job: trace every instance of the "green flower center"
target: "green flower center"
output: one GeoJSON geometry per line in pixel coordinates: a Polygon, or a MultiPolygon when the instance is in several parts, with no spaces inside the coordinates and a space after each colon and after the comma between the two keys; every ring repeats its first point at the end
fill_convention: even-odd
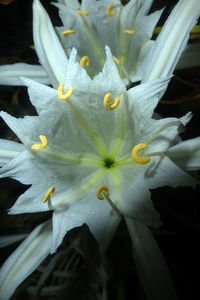
{"type": "Polygon", "coordinates": [[[112,168],[114,165],[115,161],[112,159],[108,157],[109,158],[105,158],[104,161],[104,167],[110,169],[108,168],[112,168]]]}

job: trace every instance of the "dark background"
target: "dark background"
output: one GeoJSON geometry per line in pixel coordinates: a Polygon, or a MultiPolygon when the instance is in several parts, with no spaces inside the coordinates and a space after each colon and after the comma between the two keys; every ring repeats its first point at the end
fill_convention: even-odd
{"type": "MultiPolygon", "coordinates": [[[[153,231],[170,270],[180,300],[195,300],[200,299],[199,276],[200,261],[199,257],[200,249],[199,243],[200,239],[200,217],[199,186],[194,190],[190,188],[171,188],[165,187],[152,191],[152,198],[155,206],[160,213],[164,225],[158,230],[153,231]]],[[[32,0],[16,0],[8,5],[0,5],[0,64],[5,64],[17,62],[38,63],[38,59],[32,46],[32,0]]],[[[140,289],[131,252],[131,246],[124,222],[122,222],[105,258],[101,258],[108,274],[107,286],[109,299],[124,300],[140,299],[140,289]]],[[[167,92],[163,97],[163,101],[158,105],[157,112],[164,116],[174,116],[178,117],[189,111],[193,111],[193,118],[187,127],[187,132],[183,134],[183,139],[199,136],[200,132],[199,120],[200,114],[200,67],[175,72],[176,77],[171,82],[167,92]],[[196,88],[189,86],[191,82],[196,84],[196,88]],[[185,80],[184,84],[178,78],[185,80]]],[[[0,183],[1,191],[1,199],[0,203],[1,213],[1,225],[0,234],[11,234],[31,231],[35,226],[50,217],[52,213],[42,213],[11,216],[6,215],[6,211],[15,201],[20,194],[25,191],[26,187],[11,179],[2,179],[0,183]]],[[[71,281],[70,291],[65,299],[90,299],[85,294],[90,288],[89,282],[92,276],[96,278],[96,274],[89,263],[96,263],[95,252],[99,255],[97,246],[86,229],[83,235],[87,240],[87,246],[80,245],[84,253],[92,253],[90,259],[82,259],[77,268],[77,273],[82,274],[75,282],[71,281]],[[82,292],[81,296],[74,291],[78,289],[82,292]]],[[[25,87],[18,87],[0,86],[0,108],[18,117],[27,114],[35,114],[34,108],[30,105],[25,87]]],[[[38,279],[36,270],[11,299],[43,299],[43,297],[33,296],[26,293],[26,287],[38,279]]],[[[160,25],[164,21],[170,10],[177,1],[167,0],[155,0],[152,10],[159,9],[166,5],[166,9],[161,20],[160,25]]],[[[48,0],[42,2],[48,12],[54,25],[61,25],[56,8],[52,6],[48,0]]],[[[14,135],[1,120],[0,126],[1,138],[16,139],[14,135]]],[[[1,252],[1,264],[15,248],[16,244],[7,247],[1,252]]],[[[200,42],[200,37],[196,34],[189,42],[200,42]]],[[[72,242],[77,233],[82,235],[82,229],[70,237],[72,242]]],[[[199,174],[195,174],[199,179],[199,174]]],[[[50,297],[45,299],[55,299],[50,297]]]]}

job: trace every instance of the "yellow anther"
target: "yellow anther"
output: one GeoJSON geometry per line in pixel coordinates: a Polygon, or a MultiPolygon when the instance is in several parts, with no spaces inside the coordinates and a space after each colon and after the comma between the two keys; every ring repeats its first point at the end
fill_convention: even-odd
{"type": "Polygon", "coordinates": [[[97,197],[99,200],[103,200],[104,198],[102,194],[102,191],[104,191],[107,197],[108,196],[109,198],[109,191],[107,186],[105,185],[100,185],[97,189],[96,193],[97,197]]]}
{"type": "Polygon", "coordinates": [[[114,7],[113,3],[109,3],[107,6],[106,11],[106,15],[109,17],[113,17],[116,13],[113,9],[113,5],[114,7]]]}
{"type": "Polygon", "coordinates": [[[67,92],[64,94],[63,93],[63,85],[64,87],[63,83],[60,83],[57,91],[58,97],[63,100],[64,100],[68,99],[71,95],[73,90],[73,87],[71,86],[69,87],[67,92]]]}
{"type": "Polygon", "coordinates": [[[74,34],[76,31],[72,29],[69,29],[62,32],[63,37],[65,35],[71,34],[74,34]]]}
{"type": "Polygon", "coordinates": [[[133,34],[137,31],[133,30],[124,30],[124,33],[131,34],[133,34]]]}
{"type": "Polygon", "coordinates": [[[141,143],[137,145],[132,149],[132,155],[136,162],[138,162],[140,164],[145,164],[149,162],[151,160],[150,157],[139,157],[138,154],[139,151],[147,147],[147,144],[145,143],[141,143]]]}
{"type": "Polygon", "coordinates": [[[117,65],[120,65],[120,61],[121,60],[117,59],[117,57],[113,56],[113,58],[117,65]]]}
{"type": "Polygon", "coordinates": [[[46,136],[42,135],[39,136],[39,137],[42,143],[43,144],[35,144],[31,146],[31,149],[34,150],[42,149],[47,147],[48,143],[46,136]]]}
{"type": "Polygon", "coordinates": [[[82,11],[79,9],[77,9],[76,12],[82,15],[84,15],[88,16],[89,15],[88,11],[82,11]]]}
{"type": "Polygon", "coordinates": [[[90,63],[90,60],[88,56],[83,56],[80,61],[80,64],[83,69],[85,64],[85,62],[88,67],[90,63]]]}
{"type": "Polygon", "coordinates": [[[111,104],[110,103],[111,93],[107,93],[104,98],[104,107],[108,110],[112,110],[114,109],[119,105],[120,101],[120,97],[116,97],[114,102],[111,104]]]}
{"type": "Polygon", "coordinates": [[[42,201],[44,203],[46,203],[49,199],[54,193],[55,191],[55,187],[50,187],[44,197],[42,201]]]}

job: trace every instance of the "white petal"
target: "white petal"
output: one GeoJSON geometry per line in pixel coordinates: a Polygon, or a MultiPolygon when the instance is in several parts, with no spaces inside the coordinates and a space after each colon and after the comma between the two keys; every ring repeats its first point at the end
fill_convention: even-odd
{"type": "Polygon", "coordinates": [[[136,221],[127,218],[126,221],[130,235],[132,243],[132,251],[141,286],[145,295],[147,300],[177,300],[176,294],[171,277],[169,271],[162,254],[155,239],[153,235],[146,225],[136,221]]]}
{"type": "Polygon", "coordinates": [[[145,181],[144,174],[141,174],[137,176],[133,174],[136,170],[134,172],[133,167],[129,167],[131,170],[127,170],[124,166],[121,171],[123,175],[121,182],[120,181],[121,186],[118,191],[117,187],[111,196],[113,200],[118,199],[115,203],[125,217],[130,217],[143,223],[156,228],[160,226],[162,223],[160,219],[159,213],[154,209],[153,204],[151,200],[151,195],[147,185],[145,181]]]}
{"type": "Polygon", "coordinates": [[[94,237],[98,240],[100,244],[101,250],[105,250],[108,246],[119,223],[120,217],[114,212],[109,204],[104,200],[100,201],[94,196],[87,195],[79,201],[73,205],[65,212],[56,213],[56,211],[53,215],[53,239],[52,244],[51,253],[55,252],[58,247],[62,241],[66,233],[71,229],[75,227],[80,226],[85,223],[88,225],[94,237]]]}
{"type": "Polygon", "coordinates": [[[155,45],[150,52],[147,59],[146,63],[146,67],[144,70],[142,82],[144,82],[156,79],[156,78],[168,76],[172,74],[175,67],[181,54],[185,47],[189,37],[189,33],[192,28],[195,24],[199,15],[200,11],[200,0],[180,0],[168,18],[164,25],[162,30],[157,39],[155,45]]]}
{"type": "Polygon", "coordinates": [[[36,109],[38,114],[40,114],[44,111],[48,110],[50,106],[50,110],[53,109],[54,109],[54,104],[56,107],[57,101],[56,102],[57,95],[57,91],[54,89],[50,87],[44,85],[36,81],[31,80],[26,78],[21,78],[22,81],[24,85],[28,87],[28,91],[31,103],[35,106],[36,109]]]}
{"type": "Polygon", "coordinates": [[[159,163],[156,167],[156,164],[147,170],[144,175],[146,183],[149,189],[153,189],[164,186],[178,187],[183,186],[188,186],[195,187],[198,183],[198,181],[191,176],[185,172],[167,157],[165,156],[162,160],[157,159],[157,164],[159,161],[159,163]]]}
{"type": "Polygon", "coordinates": [[[28,235],[26,234],[18,234],[14,235],[10,235],[0,236],[0,248],[2,248],[14,243],[15,243],[23,239],[28,235]]]}
{"type": "Polygon", "coordinates": [[[19,154],[24,150],[24,145],[13,141],[8,140],[0,139],[0,164],[1,166],[8,162],[13,158],[17,156],[19,154]]]}
{"type": "MultiPolygon", "coordinates": [[[[152,5],[153,1],[154,0],[146,0],[142,1],[144,0],[140,0],[136,2],[138,2],[141,3],[141,7],[139,11],[139,15],[144,15],[148,14],[149,11],[152,5]]],[[[134,1],[136,0],[132,0],[134,1]]]]}
{"type": "Polygon", "coordinates": [[[181,142],[174,146],[169,149],[166,154],[167,156],[182,168],[188,171],[196,170],[200,170],[200,137],[196,138],[181,142]]]}
{"type": "Polygon", "coordinates": [[[1,110],[0,115],[2,118],[10,128],[18,137],[22,142],[23,144],[28,145],[32,144],[32,140],[33,142],[36,138],[33,128],[38,125],[39,126],[39,121],[38,117],[31,116],[27,116],[24,118],[23,119],[21,118],[18,119],[14,117],[3,111],[2,112],[1,110]]]}
{"type": "Polygon", "coordinates": [[[34,40],[35,48],[39,58],[40,62],[47,73],[49,77],[50,82],[56,87],[58,86],[58,83],[63,82],[65,76],[67,65],[68,60],[54,29],[50,20],[46,12],[38,0],[34,0],[33,7],[33,26],[34,40]]]}
{"type": "Polygon", "coordinates": [[[151,118],[160,98],[159,97],[162,92],[163,94],[166,89],[169,82],[170,77],[165,77],[167,78],[159,79],[155,80],[149,83],[148,82],[137,86],[132,88],[128,90],[129,99],[130,111],[132,112],[133,118],[133,119],[137,118],[138,122],[151,118]]]}
{"type": "Polygon", "coordinates": [[[125,92],[126,90],[125,86],[121,78],[120,77],[110,49],[108,46],[105,46],[106,54],[106,61],[103,68],[102,72],[95,76],[93,81],[95,92],[98,94],[104,94],[104,95],[108,92],[113,91],[115,96],[119,96],[125,92]]]}
{"type": "Polygon", "coordinates": [[[20,78],[22,76],[30,78],[43,83],[46,84],[50,84],[47,74],[43,68],[41,67],[43,66],[35,65],[31,65],[23,63],[16,63],[14,64],[0,66],[0,84],[3,85],[23,85],[23,83],[20,78]]]}
{"type": "Polygon", "coordinates": [[[12,254],[7,260],[2,267],[0,271],[0,300],[8,300],[12,295],[21,282],[25,279],[36,269],[49,253],[50,249],[51,235],[51,224],[48,222],[42,224],[35,228],[32,232],[27,238],[12,254]]]}
{"type": "Polygon", "coordinates": [[[147,16],[138,16],[138,18],[136,18],[136,24],[135,28],[137,34],[138,31],[138,33],[140,32],[144,34],[145,33],[151,38],[155,27],[162,14],[163,10],[163,9],[156,11],[153,13],[147,16]],[[138,29],[137,31],[137,27],[138,25],[138,29]]]}

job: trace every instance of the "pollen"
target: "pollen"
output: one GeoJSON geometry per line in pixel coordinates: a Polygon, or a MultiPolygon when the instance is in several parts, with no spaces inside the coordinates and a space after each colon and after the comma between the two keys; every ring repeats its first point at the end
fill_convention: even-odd
{"type": "Polygon", "coordinates": [[[104,107],[108,110],[112,110],[114,109],[119,105],[120,101],[120,97],[116,97],[113,103],[111,104],[110,105],[111,93],[107,93],[104,98],[104,107]]]}
{"type": "Polygon", "coordinates": [[[39,137],[42,143],[43,144],[35,144],[31,146],[31,149],[34,150],[43,149],[47,147],[48,143],[46,136],[42,135],[39,136],[39,137]]]}
{"type": "Polygon", "coordinates": [[[124,29],[124,33],[129,34],[133,34],[137,31],[133,30],[127,30],[129,29],[125,30],[124,29]]]}
{"type": "Polygon", "coordinates": [[[113,3],[109,3],[107,6],[106,11],[106,15],[109,17],[113,17],[116,13],[113,9],[113,5],[114,7],[113,3]]]}
{"type": "Polygon", "coordinates": [[[55,187],[50,187],[46,193],[42,201],[44,203],[46,203],[49,199],[54,193],[55,191],[55,187]]]}
{"type": "Polygon", "coordinates": [[[76,12],[82,15],[84,15],[88,16],[89,15],[88,11],[82,11],[79,9],[77,9],[76,12]]]}
{"type": "Polygon", "coordinates": [[[113,58],[117,65],[120,65],[120,61],[117,57],[113,56],[113,58]]]}
{"type": "Polygon", "coordinates": [[[64,100],[68,99],[71,95],[73,90],[73,87],[71,86],[69,87],[67,92],[64,94],[63,93],[63,85],[64,87],[63,83],[60,83],[57,91],[57,94],[60,99],[64,100]]]}
{"type": "Polygon", "coordinates": [[[103,200],[104,198],[102,194],[102,191],[104,191],[107,197],[108,196],[109,198],[109,191],[107,186],[105,185],[100,185],[97,189],[96,193],[97,197],[99,200],[103,200]]]}
{"type": "Polygon", "coordinates": [[[64,36],[70,34],[74,34],[76,31],[72,29],[69,29],[62,32],[63,37],[64,36]]]}
{"type": "Polygon", "coordinates": [[[80,61],[80,64],[83,69],[86,62],[86,66],[89,66],[90,64],[90,60],[88,56],[83,56],[80,61]]]}
{"type": "Polygon", "coordinates": [[[146,148],[147,146],[147,144],[145,143],[141,143],[137,145],[132,149],[132,155],[135,161],[139,163],[140,164],[145,164],[149,162],[150,162],[151,158],[150,160],[150,157],[142,157],[138,156],[138,152],[141,150],[146,148]]]}

